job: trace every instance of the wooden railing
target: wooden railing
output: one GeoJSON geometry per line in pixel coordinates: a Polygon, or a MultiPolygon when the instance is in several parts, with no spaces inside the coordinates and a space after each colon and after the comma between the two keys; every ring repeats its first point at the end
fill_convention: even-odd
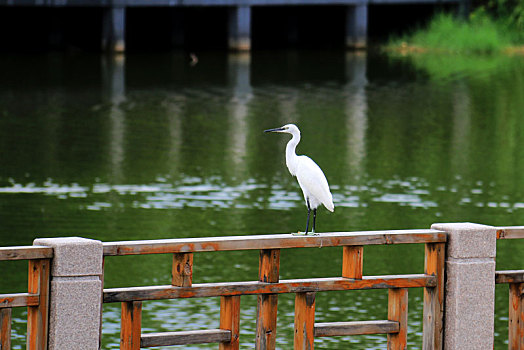
{"type": "Polygon", "coordinates": [[[27,349],[36,350],[40,350],[47,349],[48,324],[49,287],[50,265],[50,260],[53,256],[53,249],[46,247],[31,246],[29,247],[14,247],[0,248],[0,261],[7,260],[29,260],[28,285],[28,293],[4,294],[0,294],[0,350],[9,350],[11,347],[11,309],[15,307],[28,307],[27,338],[27,349]]]}
{"type": "MultiPolygon", "coordinates": [[[[219,349],[239,349],[240,301],[242,295],[257,295],[258,299],[255,348],[260,349],[274,349],[276,344],[276,327],[278,295],[284,293],[295,293],[295,349],[312,349],[315,337],[364,334],[388,334],[388,349],[404,349],[407,345],[407,318],[408,288],[424,288],[423,335],[422,349],[443,349],[444,262],[447,233],[436,230],[403,230],[399,231],[348,232],[326,233],[315,236],[272,235],[199,238],[121,242],[108,242],[99,247],[99,255],[109,256],[155,254],[173,254],[171,285],[104,289],[102,295],[104,303],[120,302],[122,308],[121,349],[138,349],[147,347],[201,343],[219,343],[219,349]],[[219,325],[216,329],[141,334],[141,313],[143,301],[167,299],[209,297],[221,297],[219,325]],[[387,320],[315,323],[315,293],[327,291],[357,290],[358,289],[388,289],[388,316],[387,320]],[[194,252],[259,250],[259,279],[252,281],[208,283],[193,284],[193,253],[194,252]],[[425,265],[423,274],[363,276],[363,261],[364,245],[408,244],[409,243],[425,243],[425,265]],[[288,248],[329,247],[343,246],[341,275],[331,277],[280,280],[280,250],[288,248]]],[[[0,261],[29,260],[28,293],[0,294],[0,350],[8,350],[11,345],[11,308],[28,307],[27,349],[46,349],[48,341],[50,262],[53,257],[53,248],[32,246],[0,248],[0,261]]],[[[495,283],[509,285],[509,349],[524,349],[524,270],[496,271],[495,283]]],[[[524,227],[497,227],[497,239],[524,239],[524,227]]]]}
{"type": "Polygon", "coordinates": [[[389,349],[405,349],[407,345],[407,324],[408,288],[424,287],[423,349],[442,349],[442,341],[444,286],[444,268],[446,232],[434,230],[404,230],[399,231],[350,232],[324,233],[317,236],[265,235],[116,242],[104,243],[104,256],[152,254],[173,254],[172,285],[104,289],[103,298],[104,303],[121,302],[122,311],[121,326],[121,349],[138,349],[147,347],[217,342],[220,349],[239,349],[240,299],[242,295],[258,295],[255,349],[275,349],[278,294],[295,292],[295,349],[313,349],[314,337],[365,334],[387,334],[389,349]],[[155,333],[141,333],[141,313],[143,301],[151,300],[221,296],[219,329],[155,333]],[[379,321],[315,323],[315,296],[317,292],[351,290],[358,289],[388,289],[388,319],[379,321]],[[260,250],[258,280],[253,281],[193,284],[192,277],[194,252],[260,250]],[[341,275],[334,277],[279,280],[280,248],[330,247],[343,246],[341,275]],[[400,275],[363,276],[363,247],[367,245],[405,244],[403,243],[425,243],[425,265],[423,274],[400,275]]]}
{"type": "MultiPolygon", "coordinates": [[[[509,305],[508,338],[508,348],[513,350],[524,349],[524,270],[511,270],[507,271],[496,271],[496,278],[495,280],[497,284],[509,283],[509,305]]],[[[498,227],[497,232],[497,239],[519,239],[524,238],[524,226],[515,226],[513,227],[498,227]]]]}

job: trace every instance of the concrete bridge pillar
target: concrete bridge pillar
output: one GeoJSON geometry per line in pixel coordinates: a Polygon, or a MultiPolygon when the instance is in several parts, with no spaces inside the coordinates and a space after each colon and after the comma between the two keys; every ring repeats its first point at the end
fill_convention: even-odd
{"type": "Polygon", "coordinates": [[[36,239],[33,244],[46,246],[54,248],[54,255],[52,260],[49,301],[49,323],[48,350],[59,350],[66,349],[70,350],[99,349],[102,300],[101,296],[102,286],[102,270],[103,248],[101,241],[74,237],[66,238],[50,238],[36,239]]]}
{"type": "Polygon", "coordinates": [[[368,7],[367,2],[363,2],[355,5],[347,7],[346,18],[346,47],[353,49],[362,49],[366,48],[367,44],[367,37],[368,15],[368,7]]]}
{"type": "Polygon", "coordinates": [[[185,42],[184,15],[178,8],[173,8],[175,9],[171,9],[171,19],[172,23],[171,32],[171,48],[179,48],[184,46],[185,42]]]}
{"type": "Polygon", "coordinates": [[[102,30],[102,41],[101,45],[103,51],[116,52],[125,52],[125,7],[108,7],[103,9],[102,30]]]}
{"type": "Polygon", "coordinates": [[[229,14],[229,34],[228,32],[229,38],[228,43],[230,49],[238,51],[249,51],[251,48],[251,7],[246,5],[242,5],[231,8],[229,14]]]}
{"type": "Polygon", "coordinates": [[[492,349],[494,337],[495,266],[496,248],[496,227],[470,223],[449,223],[447,224],[432,224],[431,229],[446,231],[448,235],[446,254],[446,275],[444,325],[444,350],[463,350],[492,349]]]}

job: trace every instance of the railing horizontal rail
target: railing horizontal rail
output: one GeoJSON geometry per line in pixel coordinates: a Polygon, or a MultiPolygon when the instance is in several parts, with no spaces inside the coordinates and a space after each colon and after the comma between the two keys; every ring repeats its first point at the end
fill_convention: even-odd
{"type": "Polygon", "coordinates": [[[524,238],[524,226],[509,226],[505,227],[497,227],[497,239],[517,239],[524,238]]]}
{"type": "Polygon", "coordinates": [[[372,321],[363,321],[341,322],[315,323],[314,328],[314,337],[339,336],[373,334],[381,334],[398,333],[400,328],[399,322],[386,320],[376,320],[372,321]]]}
{"type": "Polygon", "coordinates": [[[39,246],[14,246],[10,247],[0,247],[0,261],[5,260],[24,260],[45,259],[53,257],[53,249],[49,247],[39,246]]]}
{"type": "Polygon", "coordinates": [[[361,280],[338,277],[330,278],[296,279],[284,280],[274,283],[268,283],[256,281],[232,282],[194,284],[190,287],[158,286],[133,287],[123,288],[104,289],[104,303],[144,300],[155,300],[200,297],[209,297],[243,295],[292,293],[368,289],[405,288],[428,287],[435,287],[438,279],[434,276],[422,274],[412,274],[409,275],[364,276],[361,280]]]}
{"type": "Polygon", "coordinates": [[[13,294],[0,294],[0,308],[11,308],[16,307],[35,306],[39,306],[39,294],[21,293],[15,293],[13,294]]]}
{"type": "Polygon", "coordinates": [[[350,245],[373,245],[419,243],[429,243],[446,242],[447,237],[446,232],[430,229],[412,230],[370,231],[360,232],[343,232],[323,233],[319,235],[299,236],[288,234],[214,237],[153,240],[146,240],[111,242],[104,242],[104,256],[151,254],[220,251],[266,249],[321,247],[326,247],[350,245]]]}
{"type": "Polygon", "coordinates": [[[141,335],[140,347],[150,347],[193,344],[213,343],[226,342],[231,340],[231,330],[215,329],[211,329],[209,330],[183,331],[175,332],[151,333],[146,333],[141,335]]]}
{"type": "Polygon", "coordinates": [[[504,271],[496,271],[495,276],[495,281],[497,284],[510,283],[520,283],[524,282],[524,270],[506,270],[504,271]]]}

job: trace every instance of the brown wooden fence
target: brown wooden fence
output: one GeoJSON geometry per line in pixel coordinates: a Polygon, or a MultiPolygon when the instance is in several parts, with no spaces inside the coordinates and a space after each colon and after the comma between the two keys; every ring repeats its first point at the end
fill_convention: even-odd
{"type": "Polygon", "coordinates": [[[295,292],[295,349],[313,349],[314,337],[365,334],[388,334],[388,349],[407,349],[407,328],[408,288],[424,288],[423,349],[442,349],[444,285],[444,268],[446,233],[435,230],[404,230],[398,231],[350,232],[326,233],[316,236],[268,235],[117,242],[104,243],[104,256],[151,254],[173,254],[172,285],[104,289],[103,298],[104,303],[121,302],[122,311],[121,328],[121,349],[136,349],[157,346],[218,342],[220,349],[239,349],[240,300],[242,295],[258,295],[255,349],[275,349],[278,294],[295,292]],[[151,300],[221,296],[219,328],[215,329],[141,334],[141,310],[143,301],[151,300]],[[388,289],[388,319],[379,321],[315,323],[315,296],[317,292],[351,290],[358,289],[388,289]],[[192,283],[193,257],[194,252],[227,251],[233,250],[259,250],[259,275],[257,281],[229,282],[196,284],[192,283]],[[370,245],[404,244],[407,243],[425,243],[425,263],[424,274],[368,276],[362,276],[363,246],[370,245]],[[340,276],[320,278],[279,280],[280,250],[288,248],[331,247],[343,246],[343,259],[340,276]]]}
{"type": "MultiPolygon", "coordinates": [[[[510,270],[508,271],[496,271],[496,283],[501,284],[509,284],[509,299],[508,344],[508,349],[517,350],[524,349],[524,270],[510,270]]],[[[497,231],[497,239],[520,239],[524,238],[524,226],[520,226],[518,227],[499,227],[497,231]]]]}
{"type": "Polygon", "coordinates": [[[28,293],[0,294],[0,349],[7,350],[11,349],[11,309],[15,307],[28,307],[27,338],[27,349],[34,350],[47,349],[48,325],[48,320],[50,260],[53,256],[53,248],[31,246],[29,247],[14,247],[0,248],[0,261],[5,260],[28,260],[29,264],[28,281],[28,293]]]}
{"type": "MultiPolygon", "coordinates": [[[[120,302],[122,309],[121,332],[121,349],[137,349],[149,347],[201,343],[218,343],[220,349],[239,349],[240,308],[242,295],[257,295],[258,299],[255,348],[260,349],[274,349],[276,344],[276,328],[278,295],[284,293],[295,293],[295,349],[313,349],[315,337],[364,334],[388,334],[388,349],[406,349],[407,340],[408,288],[424,288],[423,349],[443,349],[444,265],[447,233],[436,230],[403,230],[398,231],[345,232],[326,233],[316,236],[269,235],[176,239],[103,243],[103,256],[154,254],[171,254],[173,258],[171,285],[104,289],[102,296],[105,303],[120,302]],[[141,316],[142,302],[150,300],[214,297],[221,297],[219,325],[216,329],[155,333],[141,333],[141,316]],[[315,323],[315,293],[327,291],[357,290],[358,289],[388,289],[388,316],[386,320],[371,321],[315,323]],[[259,250],[259,274],[257,280],[236,282],[193,283],[193,252],[259,250]],[[362,275],[364,246],[373,245],[406,244],[425,243],[425,259],[424,274],[367,276],[362,275]],[[332,247],[342,247],[342,263],[340,275],[317,278],[280,280],[280,250],[289,248],[332,247]]],[[[46,349],[48,343],[50,264],[53,254],[53,248],[38,246],[0,248],[0,260],[29,260],[28,293],[0,294],[0,350],[10,350],[11,335],[11,308],[16,307],[28,307],[27,349],[46,349]]],[[[496,271],[496,283],[509,283],[509,349],[524,349],[524,270],[496,271]]],[[[513,239],[524,238],[524,227],[497,227],[497,239],[513,239]]]]}

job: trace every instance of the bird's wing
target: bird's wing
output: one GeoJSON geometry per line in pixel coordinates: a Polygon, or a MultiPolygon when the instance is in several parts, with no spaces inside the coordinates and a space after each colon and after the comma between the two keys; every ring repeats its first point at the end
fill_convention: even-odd
{"type": "Polygon", "coordinates": [[[296,175],[300,185],[305,193],[318,199],[328,210],[332,211],[334,210],[334,206],[326,177],[320,167],[310,158],[306,156],[299,156],[299,160],[296,175]]]}

